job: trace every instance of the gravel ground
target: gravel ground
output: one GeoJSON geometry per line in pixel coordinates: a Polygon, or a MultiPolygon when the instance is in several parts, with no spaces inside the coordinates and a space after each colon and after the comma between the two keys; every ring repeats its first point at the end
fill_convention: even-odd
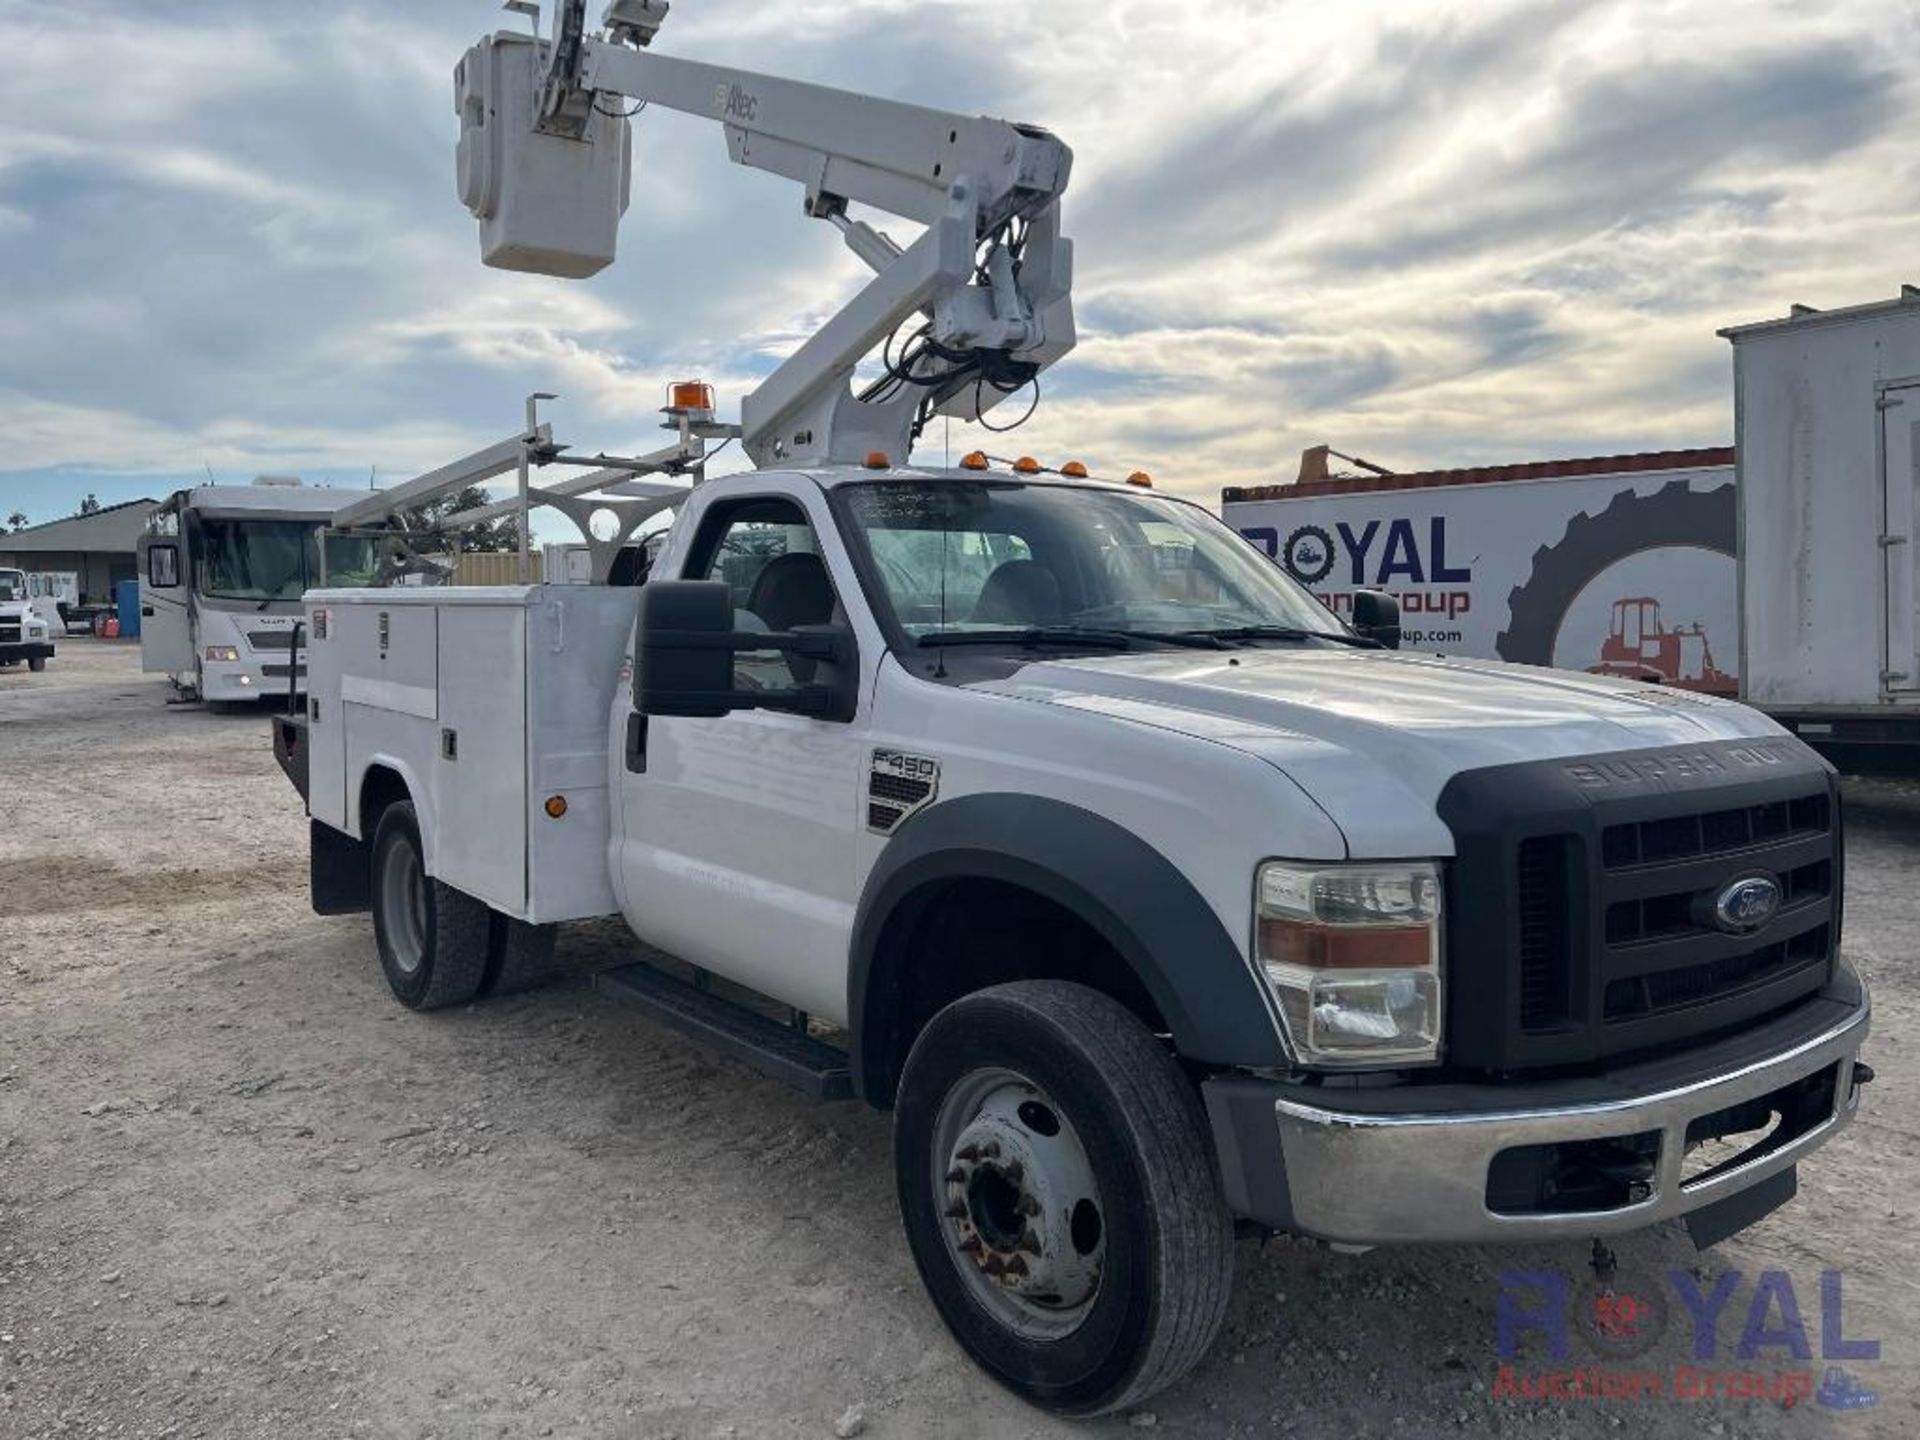
{"type": "MultiPolygon", "coordinates": [[[[72,639],[44,675],[0,671],[0,1436],[805,1436],[860,1430],[874,1436],[1237,1435],[1361,1436],[1686,1434],[1910,1436],[1920,1430],[1920,1250],[1913,957],[1920,928],[1920,785],[1909,779],[1851,780],[1847,949],[1876,985],[1875,1084],[1861,1121],[1804,1169],[1798,1202],[1705,1256],[1670,1229],[1619,1244],[1626,1277],[1694,1269],[1700,1289],[1733,1282],[1716,1359],[1694,1362],[1689,1317],[1677,1302],[1651,1351],[1611,1369],[1823,1374],[1820,1272],[1842,1272],[1845,1338],[1880,1340],[1881,1358],[1844,1362],[1879,1404],[1850,1410],[1756,1399],[1529,1400],[1502,1395],[1495,1325],[1503,1271],[1546,1271],[1585,1282],[1584,1245],[1334,1254],[1299,1242],[1242,1243],[1233,1314],[1210,1361],[1146,1412],[1085,1427],[1056,1423],[1004,1396],[956,1351],[921,1292],[894,1216],[886,1118],[851,1106],[815,1107],[593,995],[583,976],[623,954],[618,926],[580,926],[562,938],[563,980],[530,996],[424,1019],[387,998],[364,918],[315,918],[305,904],[304,817],[273,764],[264,721],[169,706],[128,645],[72,639]],[[1778,1345],[1744,1361],[1733,1352],[1764,1270],[1785,1272],[1816,1353],[1806,1364],[1778,1345]]],[[[1580,1342],[1558,1363],[1535,1334],[1513,1365],[1526,1375],[1597,1363],[1580,1342]]]]}

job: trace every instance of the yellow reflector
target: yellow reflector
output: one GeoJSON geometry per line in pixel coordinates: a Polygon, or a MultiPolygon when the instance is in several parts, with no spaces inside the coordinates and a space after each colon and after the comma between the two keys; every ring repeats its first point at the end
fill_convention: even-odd
{"type": "Polygon", "coordinates": [[[564,796],[555,795],[547,799],[544,806],[545,812],[550,818],[557,820],[563,818],[568,812],[568,803],[564,796]]]}
{"type": "Polygon", "coordinates": [[[1042,468],[1040,464],[1034,457],[1022,457],[1015,461],[1012,468],[1016,474],[1030,475],[1041,473],[1042,468]]]}
{"type": "Polygon", "coordinates": [[[1151,476],[1143,471],[1137,471],[1128,476],[1127,484],[1141,488],[1152,489],[1154,484],[1151,476]]]}
{"type": "Polygon", "coordinates": [[[1060,472],[1063,476],[1071,478],[1088,478],[1090,472],[1085,464],[1076,460],[1068,462],[1062,466],[1060,472]]]}
{"type": "Polygon", "coordinates": [[[869,470],[885,470],[891,467],[890,458],[883,452],[875,451],[869,453],[864,464],[869,470]]]}
{"type": "Polygon", "coordinates": [[[983,452],[977,451],[968,454],[961,459],[959,467],[971,471],[987,471],[990,467],[989,457],[983,452]]]}

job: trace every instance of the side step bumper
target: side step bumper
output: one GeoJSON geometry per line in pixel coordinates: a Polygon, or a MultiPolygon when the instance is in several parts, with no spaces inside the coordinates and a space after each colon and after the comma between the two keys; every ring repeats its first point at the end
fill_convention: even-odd
{"type": "Polygon", "coordinates": [[[597,973],[593,984],[602,994],[636,1006],[658,1020],[761,1073],[824,1102],[854,1098],[849,1057],[843,1052],[769,1016],[678,979],[650,965],[637,963],[597,973]]]}

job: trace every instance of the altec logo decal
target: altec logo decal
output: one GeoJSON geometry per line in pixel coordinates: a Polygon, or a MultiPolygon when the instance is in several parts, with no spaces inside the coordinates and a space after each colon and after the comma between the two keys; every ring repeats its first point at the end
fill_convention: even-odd
{"type": "Polygon", "coordinates": [[[1809,1399],[1830,1409],[1861,1409],[1877,1404],[1877,1393],[1839,1363],[1880,1360],[1880,1343],[1845,1334],[1843,1275],[1830,1269],[1819,1276],[1817,1310],[1805,1309],[1789,1273],[1761,1270],[1741,1297],[1745,1276],[1736,1270],[1709,1277],[1705,1271],[1673,1268],[1661,1279],[1622,1271],[1607,1285],[1591,1278],[1577,1286],[1565,1273],[1503,1272],[1496,1304],[1496,1341],[1500,1364],[1491,1393],[1496,1400],[1711,1401],[1762,1399],[1790,1408],[1809,1399]],[[1685,1360],[1654,1366],[1644,1360],[1670,1333],[1688,1342],[1685,1360]],[[1599,1364],[1568,1366],[1575,1333],[1599,1364]],[[1523,1352],[1543,1346],[1548,1368],[1521,1368],[1523,1352]],[[1815,1377],[1816,1332],[1822,1373],[1815,1377]]]}

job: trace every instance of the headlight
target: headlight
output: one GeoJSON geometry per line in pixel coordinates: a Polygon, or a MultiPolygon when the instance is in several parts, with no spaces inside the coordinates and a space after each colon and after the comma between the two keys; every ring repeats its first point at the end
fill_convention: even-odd
{"type": "Polygon", "coordinates": [[[204,656],[207,661],[220,662],[235,662],[239,660],[239,653],[236,647],[228,646],[206,646],[204,656]]]}
{"type": "Polygon", "coordinates": [[[1442,1014],[1441,947],[1441,893],[1437,867],[1429,862],[1320,866],[1270,863],[1261,867],[1257,879],[1255,955],[1277,999],[1290,1042],[1301,1063],[1346,1068],[1434,1062],[1439,1058],[1442,1014]]]}

